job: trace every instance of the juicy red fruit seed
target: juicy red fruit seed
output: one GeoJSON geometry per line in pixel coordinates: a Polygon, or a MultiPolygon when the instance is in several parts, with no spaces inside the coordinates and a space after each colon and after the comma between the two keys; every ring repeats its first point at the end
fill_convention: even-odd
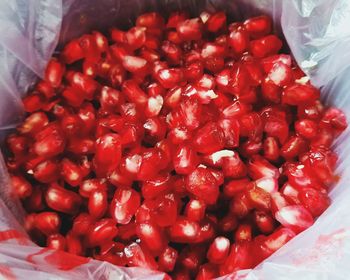
{"type": "Polygon", "coordinates": [[[273,32],[273,22],[266,14],[229,24],[225,12],[204,12],[192,19],[185,11],[173,12],[167,20],[154,11],[137,16],[135,25],[124,31],[115,27],[111,28],[108,37],[96,31],[69,41],[58,57],[50,58],[42,80],[38,82],[23,100],[25,119],[6,140],[4,154],[12,185],[10,194],[19,197],[27,214],[24,227],[38,245],[123,266],[136,266],[169,273],[168,279],[211,279],[254,267],[312,224],[330,205],[329,188],[340,179],[335,173],[338,156],[332,150],[333,141],[347,128],[346,116],[339,108],[323,106],[320,100],[320,91],[314,87],[290,54],[281,53],[283,42],[273,32]]]}

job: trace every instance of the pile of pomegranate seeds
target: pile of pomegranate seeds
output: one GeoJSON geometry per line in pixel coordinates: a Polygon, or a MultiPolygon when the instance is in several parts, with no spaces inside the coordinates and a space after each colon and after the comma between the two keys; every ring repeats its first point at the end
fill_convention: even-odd
{"type": "Polygon", "coordinates": [[[138,16],[135,27],[124,31],[112,27],[108,38],[98,32],[84,35],[68,43],[58,57],[52,58],[47,67],[44,80],[39,81],[23,102],[28,115],[16,132],[7,138],[5,154],[15,192],[28,212],[25,227],[37,244],[83,256],[89,256],[121,266],[138,266],[166,272],[175,279],[210,279],[242,269],[252,268],[277,250],[297,234],[311,226],[316,218],[324,212],[330,203],[327,190],[338,178],[333,172],[338,157],[330,148],[333,141],[347,126],[345,115],[337,108],[325,108],[319,100],[319,90],[312,86],[289,54],[278,54],[283,42],[271,32],[271,21],[266,15],[228,24],[224,13],[203,13],[197,18],[189,18],[185,12],[175,12],[165,21],[158,13],[149,13],[138,16]]]}

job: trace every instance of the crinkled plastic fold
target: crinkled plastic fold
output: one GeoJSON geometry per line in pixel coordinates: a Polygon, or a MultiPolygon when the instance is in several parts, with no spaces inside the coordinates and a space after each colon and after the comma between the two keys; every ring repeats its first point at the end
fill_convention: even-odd
{"type": "MultiPolygon", "coordinates": [[[[111,26],[130,26],[139,13],[156,10],[165,15],[172,11],[181,9],[196,14],[205,9],[210,11],[223,10],[234,20],[240,20],[249,16],[267,13],[274,19],[276,32],[282,32],[297,62],[310,77],[313,83],[321,89],[323,99],[327,105],[333,105],[342,108],[350,120],[350,0],[207,0],[126,0],[38,0],[34,1],[20,0],[0,0],[0,140],[21,120],[23,113],[21,98],[38,76],[42,76],[45,65],[57,46],[58,48],[68,40],[94,29],[103,30],[111,26]]],[[[337,171],[341,175],[340,180],[331,191],[332,204],[313,226],[299,235],[253,270],[240,271],[221,279],[311,280],[335,279],[349,279],[350,251],[350,133],[348,128],[336,141],[334,146],[339,155],[337,171]]],[[[122,268],[103,262],[77,257],[40,248],[29,240],[22,227],[23,212],[18,201],[14,200],[9,193],[9,180],[3,160],[0,154],[0,278],[11,279],[71,279],[162,279],[164,274],[139,268],[122,268]]]]}

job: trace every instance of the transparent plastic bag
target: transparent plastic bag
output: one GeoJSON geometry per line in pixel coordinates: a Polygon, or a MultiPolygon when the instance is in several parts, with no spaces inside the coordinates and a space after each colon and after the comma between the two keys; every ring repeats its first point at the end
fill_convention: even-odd
{"type": "MultiPolygon", "coordinates": [[[[282,32],[295,58],[317,87],[321,87],[323,101],[328,105],[334,105],[342,109],[350,120],[350,79],[350,28],[350,2],[346,0],[240,0],[233,1],[217,0],[198,1],[192,0],[130,0],[126,1],[120,0],[38,0],[34,1],[18,0],[0,0],[0,7],[0,115],[0,138],[18,123],[23,115],[21,100],[27,89],[36,80],[36,75],[42,76],[44,67],[58,43],[58,47],[68,40],[92,29],[102,30],[111,26],[130,26],[138,14],[147,11],[157,10],[165,15],[174,10],[185,9],[195,14],[204,9],[211,11],[224,10],[235,20],[263,13],[270,14],[274,20],[276,32],[282,32]]],[[[253,270],[240,271],[221,279],[267,279],[272,280],[319,279],[348,279],[348,266],[350,262],[350,216],[348,212],[350,196],[350,137],[348,128],[336,141],[335,148],[340,156],[337,171],[342,177],[330,193],[333,203],[313,226],[299,235],[253,270]]],[[[0,154],[0,279],[162,279],[164,274],[139,268],[121,268],[107,263],[40,248],[29,240],[22,226],[23,212],[18,201],[14,200],[9,193],[9,182],[4,163],[0,154]]]]}

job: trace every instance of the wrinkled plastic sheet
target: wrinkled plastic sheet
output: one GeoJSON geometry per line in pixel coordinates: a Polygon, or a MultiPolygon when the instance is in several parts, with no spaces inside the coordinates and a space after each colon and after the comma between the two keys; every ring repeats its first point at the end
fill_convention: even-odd
{"type": "MultiPolygon", "coordinates": [[[[130,27],[139,13],[158,10],[165,16],[175,10],[187,10],[194,15],[203,10],[214,11],[224,9],[232,20],[241,20],[249,16],[265,13],[273,17],[275,31],[283,35],[297,61],[315,85],[321,88],[322,98],[327,105],[334,105],[342,109],[350,120],[350,51],[350,2],[346,0],[246,0],[227,1],[223,0],[200,1],[144,0],[62,0],[38,0],[34,1],[20,0],[0,0],[0,140],[21,121],[23,114],[21,98],[35,81],[37,76],[42,77],[44,67],[54,51],[70,39],[94,29],[105,30],[111,26],[130,27]]],[[[331,192],[332,204],[313,226],[299,235],[253,270],[240,271],[220,279],[252,279],[287,280],[304,279],[309,280],[348,279],[350,259],[350,217],[349,212],[350,190],[350,143],[349,128],[336,140],[334,147],[339,156],[337,171],[342,176],[331,192]]],[[[120,268],[108,263],[74,256],[64,253],[41,248],[31,242],[21,225],[23,220],[23,212],[18,201],[10,196],[8,175],[1,154],[0,156],[0,278],[17,279],[162,279],[164,274],[139,268],[120,268]]]]}

